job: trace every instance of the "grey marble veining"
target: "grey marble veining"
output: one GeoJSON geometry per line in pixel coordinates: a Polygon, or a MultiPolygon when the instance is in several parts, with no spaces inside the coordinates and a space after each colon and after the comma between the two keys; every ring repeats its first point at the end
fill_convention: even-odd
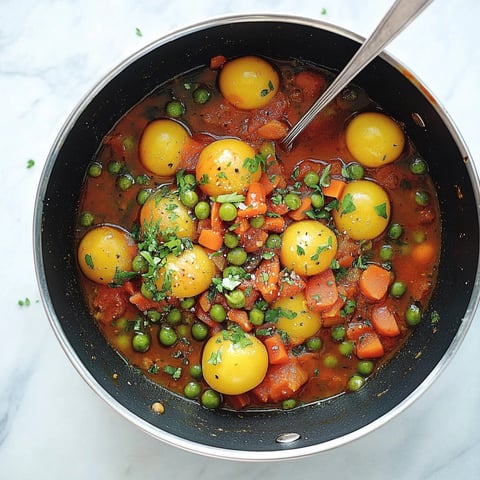
{"type": "MultiPolygon", "coordinates": [[[[32,243],[32,215],[36,188],[45,159],[59,129],[77,103],[103,76],[127,56],[161,36],[186,25],[224,14],[258,12],[285,13],[322,19],[367,36],[391,3],[380,0],[226,1],[211,0],[175,2],[147,0],[95,1],[66,0],[62,1],[0,0],[0,146],[0,206],[3,231],[0,237],[2,314],[0,318],[0,477],[7,479],[101,479],[208,478],[315,478],[422,479],[480,478],[480,376],[478,372],[478,339],[480,335],[480,319],[476,318],[456,356],[424,395],[408,409],[374,432],[340,448],[296,461],[245,464],[201,457],[173,448],[145,435],[107,407],[88,387],[67,360],[49,326],[39,298],[33,266],[32,243]],[[31,306],[17,305],[28,296],[31,306]],[[35,161],[33,168],[26,168],[29,158],[35,161]]],[[[480,158],[480,136],[478,132],[480,69],[480,3],[475,0],[436,0],[387,50],[416,73],[448,111],[461,132],[475,160],[480,158]]]]}

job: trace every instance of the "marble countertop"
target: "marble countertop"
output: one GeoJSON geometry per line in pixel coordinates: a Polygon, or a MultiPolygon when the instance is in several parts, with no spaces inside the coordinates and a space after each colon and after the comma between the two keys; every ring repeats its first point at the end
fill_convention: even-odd
{"type": "MultiPolygon", "coordinates": [[[[154,40],[181,27],[216,16],[235,13],[285,13],[321,19],[367,36],[391,3],[380,0],[226,1],[211,0],[174,2],[162,0],[131,0],[111,1],[83,0],[0,0],[0,91],[3,97],[0,112],[0,135],[2,139],[0,209],[4,232],[0,237],[2,312],[0,319],[0,477],[7,479],[57,479],[149,479],[176,476],[180,478],[259,478],[264,475],[274,479],[290,478],[301,471],[302,478],[434,479],[479,478],[480,472],[480,376],[478,372],[478,339],[480,335],[480,319],[476,317],[460,349],[441,375],[420,399],[390,422],[362,438],[336,449],[303,459],[272,463],[241,463],[208,458],[180,450],[149,437],[109,408],[82,380],[64,354],[51,329],[42,306],[34,272],[32,249],[32,218],[36,190],[43,165],[59,129],[81,98],[107,73],[124,58],[154,40]]],[[[480,70],[479,28],[480,4],[477,0],[437,0],[386,49],[416,74],[445,107],[461,132],[474,158],[480,159],[480,137],[478,129],[480,70]]]]}

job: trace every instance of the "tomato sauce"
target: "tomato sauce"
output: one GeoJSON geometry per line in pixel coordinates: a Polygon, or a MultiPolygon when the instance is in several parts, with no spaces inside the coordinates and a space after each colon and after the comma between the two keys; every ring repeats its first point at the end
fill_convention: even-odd
{"type": "MultiPolygon", "coordinates": [[[[194,174],[198,159],[205,146],[220,139],[235,138],[251,146],[255,152],[264,152],[265,170],[270,161],[272,190],[266,194],[267,214],[261,214],[263,225],[253,228],[251,220],[220,221],[222,233],[235,233],[248,256],[242,266],[256,281],[243,278],[239,289],[246,293],[245,305],[232,307],[218,285],[229,263],[228,252],[232,249],[223,245],[216,252],[206,249],[216,268],[216,275],[209,289],[190,298],[149,298],[142,286],[145,271],[133,272],[104,286],[90,280],[79,271],[81,286],[92,317],[109,342],[128,363],[144,372],[150,379],[181,395],[202,402],[202,393],[212,388],[199,371],[204,346],[208,338],[232,323],[228,314],[233,310],[243,322],[242,331],[263,340],[277,330],[272,307],[283,291],[304,295],[312,275],[295,274],[281,263],[280,272],[272,273],[272,260],[279,261],[279,247],[267,248],[269,235],[276,234],[282,238],[286,228],[298,219],[319,222],[331,228],[338,243],[335,259],[330,268],[335,278],[332,305],[319,307],[320,327],[314,334],[296,341],[293,336],[282,335],[289,359],[280,365],[269,364],[264,381],[246,392],[218,395],[219,407],[239,409],[290,408],[345,393],[352,394],[370,378],[380,366],[399,350],[426,309],[435,285],[441,238],[440,217],[437,196],[428,172],[412,167],[420,156],[405,131],[406,144],[397,161],[375,168],[365,167],[360,178],[381,186],[389,198],[391,209],[387,227],[375,238],[355,240],[335,227],[331,210],[342,208],[338,198],[324,196],[324,206],[312,207],[313,193],[328,187],[328,181],[337,180],[343,185],[359,179],[351,177],[349,167],[358,163],[347,147],[344,131],[350,120],[361,112],[383,112],[380,106],[360,87],[350,86],[308,126],[289,151],[282,150],[277,139],[267,139],[259,131],[268,122],[277,121],[287,129],[296,122],[333,79],[330,72],[302,62],[269,60],[279,73],[280,89],[266,106],[251,110],[240,110],[224,98],[217,85],[218,70],[207,67],[183,74],[158,88],[136,105],[111,128],[92,162],[98,172],[86,175],[77,218],[79,242],[88,231],[99,225],[113,225],[129,233],[139,245],[142,240],[142,226],[138,223],[144,199],[164,186],[178,188],[176,176],[162,177],[147,170],[139,159],[138,147],[143,131],[153,120],[168,117],[166,105],[173,100],[185,109],[175,121],[183,125],[190,134],[177,170],[194,174]],[[389,274],[387,291],[378,300],[368,297],[374,293],[362,289],[362,277],[372,264],[389,274]],[[285,191],[293,192],[306,206],[307,213],[285,206],[285,191]],[[311,188],[303,181],[310,172],[326,175],[323,186],[311,188]],[[392,334],[383,326],[377,327],[372,317],[378,316],[380,322],[386,322],[379,307],[384,308],[394,329],[392,334]],[[220,304],[228,316],[224,321],[212,320],[212,304],[220,304]],[[202,87],[210,95],[206,103],[195,103],[192,93],[202,87]],[[269,291],[257,288],[262,267],[269,291]],[[194,327],[208,331],[204,339],[195,338],[194,327]],[[173,333],[172,343],[158,341],[162,327],[166,338],[173,333]],[[256,307],[264,317],[261,323],[251,313],[256,307]],[[144,336],[134,348],[134,336],[144,336]],[[278,283],[269,284],[274,275],[278,283]],[[372,347],[365,345],[373,339],[372,347]]],[[[212,229],[212,217],[197,218],[192,205],[188,209],[195,228],[191,241],[197,244],[203,229],[212,229]]],[[[212,204],[213,200],[203,193],[198,180],[194,188],[200,200],[212,204]]]]}

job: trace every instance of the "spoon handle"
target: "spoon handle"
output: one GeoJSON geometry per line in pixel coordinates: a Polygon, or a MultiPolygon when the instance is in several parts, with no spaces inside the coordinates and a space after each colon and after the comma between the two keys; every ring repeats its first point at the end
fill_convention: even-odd
{"type": "Polygon", "coordinates": [[[368,39],[363,43],[349,62],[320,97],[309,109],[292,128],[281,142],[282,146],[287,149],[295,139],[322,109],[329,104],[342,89],[374,58],[412,21],[434,0],[396,0],[368,39]]]}

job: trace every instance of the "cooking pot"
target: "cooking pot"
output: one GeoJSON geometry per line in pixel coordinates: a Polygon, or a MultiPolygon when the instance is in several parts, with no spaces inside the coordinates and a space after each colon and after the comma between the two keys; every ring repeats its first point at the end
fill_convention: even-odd
{"type": "Polygon", "coordinates": [[[362,39],[352,33],[325,23],[301,18],[277,16],[234,16],[210,21],[170,35],[148,46],[128,59],[103,79],[81,102],[64,125],[52,148],[40,181],[35,208],[34,235],[36,269],[42,297],[52,327],[67,355],[84,379],[102,399],[139,428],[159,439],[187,450],[207,455],[232,459],[267,460],[299,457],[333,448],[359,437],[388,421],[417,399],[438,375],[458,348],[472,320],[478,301],[479,219],[478,205],[479,185],[472,161],[460,136],[446,114],[425,87],[407,70],[386,53],[375,59],[355,80],[395,118],[404,123],[409,136],[427,162],[439,196],[442,224],[442,249],[437,284],[429,309],[402,349],[360,391],[286,411],[238,412],[209,410],[192,401],[180,397],[153,383],[122,359],[107,343],[88,312],[78,284],[74,236],[79,195],[88,165],[94,157],[104,137],[119,118],[157,86],[180,73],[208,64],[210,58],[220,54],[230,57],[253,54],[279,59],[297,58],[336,71],[340,70],[354,54],[362,39]],[[155,413],[151,407],[157,401],[164,406],[164,414],[155,413]],[[439,322],[432,325],[430,318],[433,311],[439,313],[439,322]]]}

